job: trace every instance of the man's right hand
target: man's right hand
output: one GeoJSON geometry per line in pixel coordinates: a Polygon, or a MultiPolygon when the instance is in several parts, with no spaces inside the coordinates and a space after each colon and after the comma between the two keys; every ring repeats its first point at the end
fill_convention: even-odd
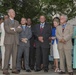
{"type": "Polygon", "coordinates": [[[27,38],[22,38],[22,40],[21,41],[25,43],[27,43],[28,38],[27,40],[27,38]]]}
{"type": "Polygon", "coordinates": [[[12,27],[9,29],[15,31],[15,28],[12,27]]]}
{"type": "Polygon", "coordinates": [[[67,42],[62,38],[62,39],[58,41],[65,44],[67,42]]]}
{"type": "Polygon", "coordinates": [[[56,39],[56,37],[51,37],[52,40],[56,39]]]}
{"type": "Polygon", "coordinates": [[[21,28],[21,26],[16,27],[19,28],[21,28]]]}
{"type": "Polygon", "coordinates": [[[43,37],[41,36],[39,38],[38,36],[38,40],[41,42],[44,42],[43,37]]]}

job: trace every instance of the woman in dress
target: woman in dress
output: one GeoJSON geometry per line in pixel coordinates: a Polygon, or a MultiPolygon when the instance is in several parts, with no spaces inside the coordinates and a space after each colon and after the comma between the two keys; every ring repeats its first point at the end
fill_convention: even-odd
{"type": "Polygon", "coordinates": [[[59,72],[59,67],[58,63],[59,55],[58,48],[57,47],[58,41],[56,37],[56,28],[60,23],[60,21],[58,17],[55,17],[53,20],[53,26],[52,31],[52,35],[51,40],[52,38],[53,51],[54,63],[55,68],[55,72],[59,72]]]}

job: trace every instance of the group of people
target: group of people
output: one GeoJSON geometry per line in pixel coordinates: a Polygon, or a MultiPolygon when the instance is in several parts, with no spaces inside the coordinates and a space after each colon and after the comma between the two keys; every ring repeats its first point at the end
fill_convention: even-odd
{"type": "Polygon", "coordinates": [[[41,15],[39,19],[40,23],[34,26],[32,26],[32,23],[30,18],[27,19],[23,17],[21,20],[20,25],[18,21],[14,19],[15,17],[15,11],[13,9],[9,9],[8,11],[8,15],[4,16],[4,22],[2,22],[0,23],[1,41],[1,46],[2,60],[2,64],[3,74],[9,74],[8,70],[10,66],[10,69],[12,69],[12,73],[17,74],[21,72],[22,66],[26,71],[27,72],[31,72],[31,70],[35,70],[35,72],[38,72],[42,70],[43,68],[44,72],[48,72],[49,68],[49,59],[48,54],[49,56],[50,43],[49,45],[50,41],[51,41],[53,49],[54,62],[54,66],[55,72],[58,72],[60,74],[64,74],[66,73],[65,66],[65,62],[67,65],[67,70],[69,74],[69,75],[73,75],[72,62],[72,40],[73,30],[73,26],[68,22],[68,17],[66,15],[62,14],[59,18],[57,17],[56,16],[53,20],[53,26],[46,22],[46,17],[43,15],[41,15]],[[58,62],[60,59],[60,64],[58,64],[58,62]]]}

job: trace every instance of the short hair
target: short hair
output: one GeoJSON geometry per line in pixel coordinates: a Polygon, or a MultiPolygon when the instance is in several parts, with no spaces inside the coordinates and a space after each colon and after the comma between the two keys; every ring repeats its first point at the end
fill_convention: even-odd
{"type": "Polygon", "coordinates": [[[59,17],[55,17],[52,22],[53,26],[54,27],[53,21],[54,23],[54,21],[57,22],[60,26],[60,21],[59,17]]]}
{"type": "Polygon", "coordinates": [[[58,22],[60,25],[60,21],[59,17],[56,17],[52,20],[58,22]]]}
{"type": "Polygon", "coordinates": [[[7,12],[8,14],[10,10],[14,10],[13,11],[15,10],[11,8],[12,9],[8,9],[7,12]]]}
{"type": "Polygon", "coordinates": [[[28,20],[24,17],[20,18],[23,19],[28,20]]]}
{"type": "Polygon", "coordinates": [[[43,16],[46,18],[46,16],[44,15],[40,15],[40,17],[43,16]]]}
{"type": "Polygon", "coordinates": [[[31,21],[33,20],[30,18],[27,18],[27,21],[29,19],[31,21]]]}
{"type": "Polygon", "coordinates": [[[29,19],[31,20],[31,18],[26,18],[29,19]]]}
{"type": "Polygon", "coordinates": [[[64,14],[59,15],[62,16],[64,16],[66,20],[67,22],[68,20],[68,16],[64,14]]]}

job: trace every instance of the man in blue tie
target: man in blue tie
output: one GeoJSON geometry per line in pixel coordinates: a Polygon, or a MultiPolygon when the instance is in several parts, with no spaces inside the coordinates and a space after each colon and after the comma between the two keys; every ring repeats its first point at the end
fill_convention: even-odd
{"type": "Polygon", "coordinates": [[[9,74],[8,70],[9,68],[9,61],[12,54],[12,73],[17,74],[18,74],[18,71],[16,69],[16,60],[17,56],[16,58],[17,54],[17,47],[19,43],[19,36],[18,36],[21,31],[22,31],[22,27],[21,29],[20,25],[18,21],[14,19],[16,14],[15,15],[15,11],[13,9],[9,9],[8,12],[9,18],[3,22],[5,23],[4,24],[5,36],[4,40],[5,50],[4,63],[3,74],[9,74]],[[13,24],[12,22],[13,19],[13,24]]]}
{"type": "Polygon", "coordinates": [[[24,54],[24,66],[26,70],[26,72],[31,72],[29,65],[29,51],[30,43],[30,39],[32,35],[31,29],[30,28],[26,26],[27,21],[26,18],[22,18],[21,21],[22,32],[20,33],[19,38],[19,46],[17,60],[17,69],[20,73],[21,67],[21,62],[22,54],[24,54]]]}

